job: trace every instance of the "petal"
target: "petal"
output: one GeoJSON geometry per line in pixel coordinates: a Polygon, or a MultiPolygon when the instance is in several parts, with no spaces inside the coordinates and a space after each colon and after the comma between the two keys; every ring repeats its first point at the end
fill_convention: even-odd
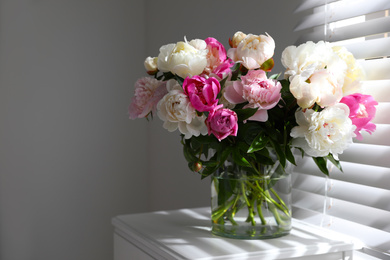
{"type": "Polygon", "coordinates": [[[234,104],[238,104],[246,101],[242,96],[242,84],[239,82],[234,82],[233,85],[230,85],[225,87],[224,96],[227,101],[234,104]]]}
{"type": "Polygon", "coordinates": [[[268,115],[267,110],[259,109],[253,116],[248,119],[249,120],[262,122],[266,122],[268,119],[268,115]]]}

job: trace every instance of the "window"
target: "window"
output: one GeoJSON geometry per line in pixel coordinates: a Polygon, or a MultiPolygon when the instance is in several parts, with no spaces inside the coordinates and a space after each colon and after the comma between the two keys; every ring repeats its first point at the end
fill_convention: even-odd
{"type": "Polygon", "coordinates": [[[354,140],[354,144],[340,156],[342,162],[343,172],[339,171],[335,168],[331,169],[330,178],[326,178],[317,168],[311,159],[304,159],[296,170],[293,187],[293,209],[294,217],[334,230],[354,236],[364,243],[363,252],[377,257],[381,259],[390,259],[390,114],[390,49],[390,18],[389,14],[390,0],[303,0],[296,10],[296,14],[302,16],[301,20],[296,27],[296,31],[302,35],[298,40],[297,45],[310,40],[316,42],[320,40],[328,41],[335,45],[345,46],[351,52],[366,71],[366,77],[362,86],[365,93],[373,96],[379,103],[374,121],[377,127],[373,135],[363,134],[363,141],[354,140]]]}

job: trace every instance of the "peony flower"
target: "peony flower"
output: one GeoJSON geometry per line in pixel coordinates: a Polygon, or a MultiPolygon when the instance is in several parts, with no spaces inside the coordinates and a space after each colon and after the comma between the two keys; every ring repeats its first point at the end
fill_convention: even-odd
{"type": "Polygon", "coordinates": [[[144,62],[144,66],[146,70],[149,75],[153,75],[157,73],[158,72],[157,63],[158,58],[156,57],[147,57],[144,62]]]}
{"type": "Polygon", "coordinates": [[[188,97],[184,92],[182,88],[178,82],[174,80],[169,80],[167,83],[167,87],[168,93],[159,101],[157,105],[158,115],[161,120],[164,121],[163,127],[169,131],[172,132],[178,129],[187,139],[194,135],[194,136],[198,136],[201,134],[205,135],[207,132],[207,128],[204,122],[205,118],[204,116],[200,117],[197,114],[194,107],[192,106],[188,97]]]}
{"type": "Polygon", "coordinates": [[[347,63],[334,52],[329,43],[321,41],[317,43],[310,42],[297,46],[290,46],[285,49],[282,54],[282,63],[286,68],[285,77],[289,78],[290,84],[290,90],[296,99],[299,105],[303,108],[310,108],[316,103],[322,107],[330,106],[336,103],[342,98],[343,94],[342,89],[347,69],[347,63]]]}
{"type": "Polygon", "coordinates": [[[258,35],[248,34],[245,38],[240,41],[236,48],[232,48],[228,50],[228,57],[232,59],[233,61],[242,63],[243,66],[250,70],[260,68],[263,63],[274,56],[275,43],[272,37],[267,34],[267,36],[263,35],[258,35]]]}
{"type": "Polygon", "coordinates": [[[360,81],[364,79],[365,75],[365,74],[362,68],[356,61],[352,53],[348,51],[345,47],[337,46],[333,46],[332,49],[347,65],[347,69],[346,74],[344,80],[343,90],[344,96],[351,94],[356,93],[361,91],[360,81]]]}
{"type": "Polygon", "coordinates": [[[222,44],[214,38],[210,37],[204,40],[206,41],[208,53],[207,54],[207,64],[205,69],[202,74],[206,75],[209,77],[215,77],[219,80],[221,80],[229,75],[231,72],[230,68],[235,64],[231,59],[227,58],[226,50],[222,44]]]}
{"type": "Polygon", "coordinates": [[[349,117],[352,121],[356,128],[355,132],[357,139],[362,140],[363,138],[360,132],[364,130],[371,134],[376,130],[376,125],[370,121],[375,117],[376,110],[375,106],[378,104],[371,95],[363,95],[359,93],[355,94],[349,95],[342,98],[340,102],[345,104],[349,107],[350,111],[349,117]]]}
{"type": "Polygon", "coordinates": [[[207,52],[208,63],[207,67],[209,68],[213,68],[218,66],[224,62],[227,59],[226,50],[222,44],[217,40],[214,38],[210,37],[205,39],[205,43],[207,44],[208,54],[207,52]]]}
{"type": "Polygon", "coordinates": [[[299,75],[296,75],[291,82],[290,86],[290,90],[293,95],[297,100],[298,105],[303,108],[311,108],[316,102],[320,107],[325,107],[333,105],[339,102],[343,96],[342,85],[339,85],[336,79],[333,74],[329,71],[325,69],[315,71],[307,80],[299,75]]]}
{"type": "Polygon", "coordinates": [[[237,104],[245,102],[250,102],[243,108],[258,108],[258,111],[248,120],[254,120],[264,122],[268,120],[268,113],[266,111],[276,106],[282,96],[280,92],[282,87],[278,80],[268,79],[265,72],[261,70],[250,70],[246,75],[241,77],[241,81],[234,81],[233,84],[226,86],[225,89],[224,96],[230,103],[237,104]]]}
{"type": "Polygon", "coordinates": [[[217,96],[221,89],[220,83],[217,79],[213,78],[208,78],[208,79],[198,76],[193,76],[192,78],[188,77],[184,80],[183,85],[184,92],[187,94],[193,107],[198,111],[201,112],[211,111],[216,105],[217,107],[218,101],[217,96]]]}
{"type": "Polygon", "coordinates": [[[230,109],[222,108],[222,105],[220,105],[210,112],[206,120],[206,124],[208,129],[208,135],[214,134],[219,141],[224,139],[229,136],[236,136],[238,129],[238,118],[236,113],[230,109]]]}
{"type": "Polygon", "coordinates": [[[161,47],[157,62],[158,69],[164,72],[171,72],[183,78],[201,74],[205,68],[207,64],[207,47],[206,42],[202,40],[197,39],[189,42],[179,42],[175,44],[168,44],[161,47]]]}
{"type": "Polygon", "coordinates": [[[316,43],[309,41],[298,46],[288,46],[282,53],[281,62],[286,69],[285,73],[285,77],[291,81],[295,75],[300,75],[305,82],[315,71],[326,69],[333,73],[339,84],[343,84],[347,68],[346,64],[333,50],[328,42],[320,41],[316,43]]]}
{"type": "Polygon", "coordinates": [[[132,99],[131,103],[128,108],[129,114],[130,119],[142,118],[147,116],[151,112],[155,111],[156,106],[159,101],[167,92],[166,88],[165,83],[153,78],[148,77],[144,77],[136,81],[134,95],[132,99]]]}
{"type": "Polygon", "coordinates": [[[349,108],[344,104],[340,103],[333,106],[327,107],[320,112],[316,112],[312,109],[298,110],[295,115],[298,125],[292,129],[290,134],[293,138],[293,146],[302,148],[309,156],[316,157],[320,157],[327,156],[329,153],[333,155],[336,160],[338,160],[338,155],[343,153],[344,150],[347,149],[352,142],[352,138],[355,137],[354,132],[356,128],[349,117],[349,108]]]}

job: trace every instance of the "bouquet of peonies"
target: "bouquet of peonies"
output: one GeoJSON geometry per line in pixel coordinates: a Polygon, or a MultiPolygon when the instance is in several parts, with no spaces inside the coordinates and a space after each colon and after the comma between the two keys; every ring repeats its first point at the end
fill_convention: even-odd
{"type": "MultiPolygon", "coordinates": [[[[172,132],[178,129],[182,135],[183,152],[190,169],[201,174],[202,178],[216,173],[228,163],[239,168],[238,172],[244,169],[249,176],[262,176],[272,174],[276,171],[264,171],[259,165],[274,165],[278,163],[282,172],[288,163],[295,164],[292,148],[296,148],[314,159],[322,173],[328,174],[327,161],[331,162],[341,169],[338,157],[353,141],[354,137],[362,139],[361,131],[372,133],[376,127],[371,121],[375,114],[377,102],[370,96],[362,94],[359,83],[363,76],[363,72],[351,53],[343,47],[333,47],[327,42],[308,42],[299,46],[289,46],[282,52],[282,64],[286,69],[282,80],[278,74],[269,75],[274,65],[273,59],[275,43],[270,35],[256,35],[237,32],[229,41],[230,48],[227,52],[223,45],[214,38],[187,40],[162,46],[157,57],[148,57],[145,61],[145,68],[150,76],[139,79],[135,85],[135,93],[129,108],[130,119],[147,118],[157,111],[158,117],[164,122],[163,127],[172,132]]],[[[253,186],[249,185],[246,189],[257,189],[256,194],[264,201],[271,201],[287,215],[290,209],[283,207],[284,202],[253,186]]],[[[213,221],[218,223],[220,217],[228,210],[222,205],[219,211],[213,212],[213,221]]],[[[248,206],[251,202],[247,197],[251,194],[247,190],[240,195],[248,206]]],[[[230,220],[237,212],[230,209],[231,215],[223,217],[230,220]]],[[[220,202],[228,202],[232,191],[220,202]]],[[[237,179],[237,174],[230,170],[228,174],[237,179]]],[[[247,222],[253,222],[253,217],[248,217],[247,222]]],[[[239,201],[238,195],[232,200],[239,201]]]]}

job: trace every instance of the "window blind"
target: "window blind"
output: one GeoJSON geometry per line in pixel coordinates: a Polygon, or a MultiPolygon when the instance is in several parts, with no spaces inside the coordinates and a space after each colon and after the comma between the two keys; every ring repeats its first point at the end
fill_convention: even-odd
{"type": "Polygon", "coordinates": [[[360,240],[364,246],[362,251],[382,259],[390,259],[390,111],[390,18],[389,14],[390,0],[303,0],[296,9],[296,15],[303,17],[294,29],[301,35],[295,45],[310,41],[324,40],[339,46],[345,46],[355,57],[367,73],[362,84],[363,93],[372,95],[378,103],[376,116],[373,121],[378,129],[371,135],[363,133],[363,141],[354,140],[354,144],[340,156],[343,172],[329,165],[331,171],[329,179],[321,173],[311,158],[305,158],[300,161],[295,171],[293,179],[293,211],[294,217],[337,231],[350,235],[360,240]]]}

